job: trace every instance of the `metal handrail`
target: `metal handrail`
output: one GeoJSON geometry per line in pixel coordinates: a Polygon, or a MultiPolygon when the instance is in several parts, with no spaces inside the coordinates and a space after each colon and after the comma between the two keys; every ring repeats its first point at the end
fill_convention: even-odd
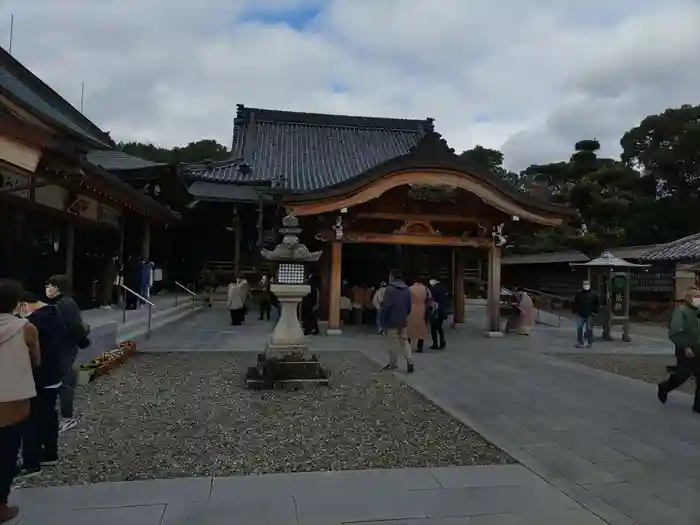
{"type": "Polygon", "coordinates": [[[191,295],[196,297],[196,293],[186,287],[177,281],[174,281],[174,284],[181,288],[191,295]]]}
{"type": "MultiPolygon", "coordinates": [[[[521,287],[521,289],[532,295],[540,297],[549,301],[550,308],[552,300],[556,300],[561,302],[562,304],[571,303],[572,299],[569,297],[558,296],[553,294],[546,293],[538,290],[521,287]]],[[[561,327],[562,315],[558,312],[556,312],[558,319],[557,327],[561,327]]],[[[539,316],[541,308],[537,306],[537,319],[539,322],[539,316]]],[[[548,313],[555,313],[553,310],[548,313]]],[[[552,310],[551,308],[548,310],[552,310]]]]}
{"type": "Polygon", "coordinates": [[[150,338],[152,321],[152,310],[155,306],[155,304],[122,283],[119,283],[119,286],[124,290],[123,294],[123,298],[122,313],[123,311],[122,324],[126,323],[126,296],[127,292],[130,293],[148,305],[148,323],[146,337],[148,339],[150,338]]]}
{"type": "MultiPolygon", "coordinates": [[[[197,294],[193,291],[188,288],[177,281],[174,281],[174,284],[178,287],[182,289],[189,294],[192,298],[192,304],[191,306],[193,312],[195,310],[197,294]]],[[[179,303],[179,295],[176,288],[175,295],[175,306],[177,307],[179,303]]]]}

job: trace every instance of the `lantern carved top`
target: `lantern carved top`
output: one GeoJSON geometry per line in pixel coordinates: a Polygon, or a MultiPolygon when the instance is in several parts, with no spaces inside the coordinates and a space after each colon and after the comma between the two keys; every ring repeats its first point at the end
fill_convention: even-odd
{"type": "Polygon", "coordinates": [[[323,251],[310,252],[306,245],[302,244],[298,237],[302,230],[299,226],[299,219],[290,213],[283,218],[282,223],[283,227],[279,230],[283,237],[282,241],[272,251],[264,249],[261,252],[262,256],[267,260],[275,262],[298,263],[308,263],[318,261],[323,251]]]}

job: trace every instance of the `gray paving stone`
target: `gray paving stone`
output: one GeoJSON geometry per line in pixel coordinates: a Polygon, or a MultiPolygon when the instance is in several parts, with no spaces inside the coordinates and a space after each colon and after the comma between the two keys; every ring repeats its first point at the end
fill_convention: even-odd
{"type": "Polygon", "coordinates": [[[537,485],[462,488],[420,491],[416,492],[428,517],[472,516],[503,513],[518,513],[582,509],[579,505],[550,485],[537,485]]]}
{"type": "Polygon", "coordinates": [[[152,505],[150,506],[139,506],[104,508],[97,509],[52,511],[47,509],[42,512],[32,512],[23,516],[20,521],[20,525],[160,525],[166,505],[152,505]]]}
{"type": "Polygon", "coordinates": [[[609,525],[636,525],[631,518],[602,500],[581,486],[563,478],[551,477],[550,482],[586,509],[600,518],[609,525]]]}
{"type": "Polygon", "coordinates": [[[698,516],[694,516],[666,503],[651,493],[645,491],[638,486],[627,483],[607,483],[603,484],[586,485],[585,488],[603,500],[633,519],[637,525],[696,525],[698,516]]]}
{"type": "Polygon", "coordinates": [[[547,464],[550,468],[555,470],[574,482],[583,484],[588,483],[603,483],[620,481],[617,477],[600,466],[595,464],[580,456],[577,456],[575,452],[559,447],[538,447],[530,449],[529,454],[538,460],[547,464]]]}
{"type": "Polygon", "coordinates": [[[543,479],[521,465],[493,465],[491,466],[456,467],[435,468],[430,469],[432,476],[445,488],[476,487],[505,486],[515,486],[539,484],[547,484],[543,479]]]}
{"type": "Polygon", "coordinates": [[[300,525],[326,525],[338,522],[342,523],[347,522],[393,520],[427,517],[417,496],[425,491],[403,492],[381,491],[375,490],[371,492],[343,491],[337,491],[320,494],[307,494],[295,496],[298,517],[300,525]]]}
{"type": "Polygon", "coordinates": [[[161,525],[294,525],[298,524],[294,499],[289,497],[259,499],[246,502],[235,502],[217,501],[189,503],[172,503],[167,505],[161,525]]]}
{"type": "Polygon", "coordinates": [[[254,497],[259,494],[265,494],[273,496],[299,496],[314,495],[337,492],[350,492],[358,494],[370,494],[380,491],[384,493],[435,488],[439,488],[440,484],[431,474],[431,469],[385,469],[380,470],[342,471],[263,475],[259,476],[237,476],[214,479],[211,495],[211,500],[245,500],[249,497],[254,497]]]}
{"type": "Polygon", "coordinates": [[[34,508],[65,509],[89,509],[105,507],[131,506],[165,504],[183,501],[208,501],[211,488],[211,478],[184,478],[180,479],[154,480],[92,484],[87,485],[21,489],[13,492],[12,498],[18,505],[34,508]]]}
{"type": "Polygon", "coordinates": [[[598,517],[590,512],[585,510],[574,510],[572,511],[546,512],[538,513],[498,514],[486,516],[479,516],[471,518],[468,525],[606,525],[606,523],[598,517]]]}

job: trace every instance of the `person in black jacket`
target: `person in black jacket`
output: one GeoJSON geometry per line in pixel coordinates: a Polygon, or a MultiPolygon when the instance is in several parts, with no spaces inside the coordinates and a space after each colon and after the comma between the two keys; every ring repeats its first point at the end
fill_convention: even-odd
{"type": "Polygon", "coordinates": [[[74,428],[78,422],[74,414],[74,402],[76,383],[76,373],[74,367],[78,352],[79,346],[88,336],[87,328],[83,322],[79,307],[70,295],[70,283],[66,276],[58,275],[51,277],[47,282],[45,291],[49,304],[55,304],[59,309],[68,333],[68,343],[63,366],[64,374],[59,392],[62,421],[60,427],[61,432],[74,428]]]}
{"type": "Polygon", "coordinates": [[[436,279],[430,279],[430,289],[433,301],[431,312],[430,323],[432,344],[431,349],[444,349],[446,345],[444,330],[444,322],[447,317],[448,303],[448,293],[446,288],[443,283],[436,279]]]}
{"type": "Polygon", "coordinates": [[[19,313],[37,328],[41,356],[40,365],[34,368],[33,372],[37,396],[31,400],[30,413],[23,435],[22,452],[23,462],[21,476],[32,476],[41,472],[41,466],[54,465],[58,460],[58,435],[59,425],[56,405],[59,389],[62,381],[64,357],[69,343],[68,332],[58,307],[41,302],[34,294],[26,291],[22,293],[19,305],[19,313]]]}
{"type": "Polygon", "coordinates": [[[573,303],[572,312],[576,316],[577,336],[577,347],[581,349],[584,345],[584,335],[586,342],[586,347],[590,348],[593,342],[592,318],[599,312],[600,302],[597,293],[591,290],[590,282],[586,280],[582,284],[582,289],[576,293],[573,303]]]}

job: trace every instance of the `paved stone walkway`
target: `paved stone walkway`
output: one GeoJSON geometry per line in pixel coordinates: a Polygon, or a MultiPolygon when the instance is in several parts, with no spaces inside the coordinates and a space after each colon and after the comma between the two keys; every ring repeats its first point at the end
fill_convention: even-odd
{"type": "Polygon", "coordinates": [[[523,466],[509,465],[484,467],[459,467],[286,474],[221,478],[194,478],[101,484],[73,487],[59,487],[19,491],[19,500],[27,509],[20,525],[338,525],[350,523],[369,525],[560,525],[601,525],[605,523],[523,466]]]}
{"type": "MultiPolygon", "coordinates": [[[[571,329],[540,327],[529,339],[516,336],[490,340],[482,337],[485,311],[473,306],[467,324],[448,332],[448,349],[416,355],[416,374],[403,376],[408,383],[519,460],[525,467],[489,467],[265,476],[219,480],[168,480],[18,491],[28,513],[20,524],[48,523],[59,524],[101,523],[160,524],[299,524],[386,523],[396,525],[425,525],[584,524],[697,525],[700,521],[700,418],[690,412],[691,396],[676,393],[664,407],[655,398],[655,386],[610,374],[545,355],[572,348],[571,329]],[[206,520],[191,516],[198,509],[208,512],[206,520]]],[[[225,312],[214,309],[166,329],[140,348],[147,351],[261,351],[271,325],[255,322],[243,327],[227,327],[225,312]]],[[[386,360],[383,337],[349,330],[343,337],[313,337],[312,346],[322,358],[322,351],[359,350],[381,364],[386,360]]],[[[637,338],[633,343],[600,343],[600,349],[607,352],[668,353],[668,345],[661,340],[637,338]]]]}

